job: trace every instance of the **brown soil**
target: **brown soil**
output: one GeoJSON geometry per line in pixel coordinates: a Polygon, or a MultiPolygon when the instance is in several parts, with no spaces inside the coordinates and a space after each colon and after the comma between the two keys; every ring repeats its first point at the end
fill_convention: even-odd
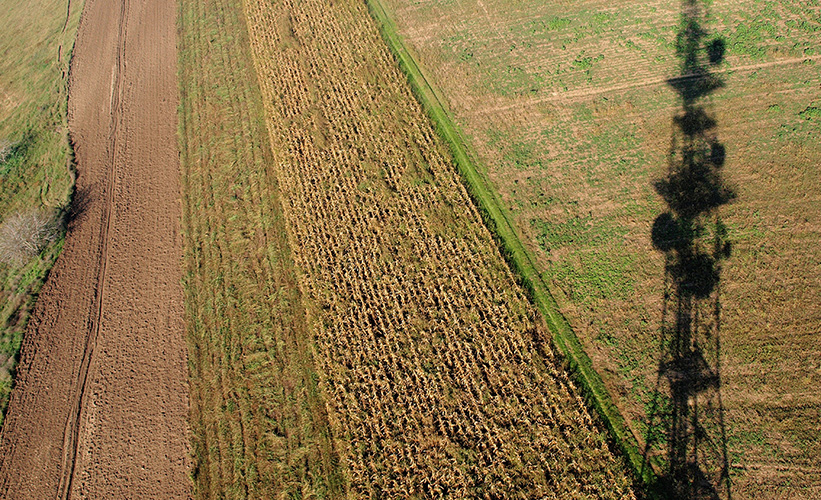
{"type": "Polygon", "coordinates": [[[78,176],[74,215],[63,252],[42,291],[26,335],[17,381],[0,441],[0,498],[181,498],[189,497],[187,417],[188,406],[180,263],[178,151],[176,141],[176,84],[175,3],[156,0],[111,2],[87,0],[75,48],[70,81],[69,122],[76,153],[78,176]]]}

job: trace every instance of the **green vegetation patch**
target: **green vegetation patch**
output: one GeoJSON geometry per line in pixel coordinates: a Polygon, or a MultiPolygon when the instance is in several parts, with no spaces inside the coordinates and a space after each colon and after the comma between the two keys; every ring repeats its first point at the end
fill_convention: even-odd
{"type": "Polygon", "coordinates": [[[817,105],[813,105],[809,106],[799,113],[799,116],[803,119],[816,122],[821,123],[821,104],[817,105]]]}
{"type": "Polygon", "coordinates": [[[590,304],[597,300],[612,299],[625,299],[634,293],[634,282],[632,269],[633,259],[628,255],[618,252],[615,248],[627,232],[608,221],[596,220],[590,215],[572,217],[562,222],[555,222],[536,219],[531,221],[540,248],[546,252],[551,260],[547,275],[575,302],[590,304]],[[568,261],[563,258],[558,260],[552,255],[564,248],[581,248],[585,249],[579,255],[580,263],[568,261]]]}

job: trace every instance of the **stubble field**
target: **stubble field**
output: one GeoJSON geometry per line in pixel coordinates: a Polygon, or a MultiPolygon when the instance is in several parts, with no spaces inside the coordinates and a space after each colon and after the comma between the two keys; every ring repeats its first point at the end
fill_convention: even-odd
{"type": "Polygon", "coordinates": [[[818,333],[821,329],[821,270],[818,172],[821,90],[816,42],[821,31],[818,2],[581,2],[577,4],[497,1],[417,3],[391,0],[384,2],[400,33],[447,100],[454,119],[554,295],[636,435],[665,476],[692,462],[721,496],[813,498],[819,492],[821,404],[814,391],[820,377],[818,333]],[[672,200],[669,188],[684,165],[692,166],[698,140],[709,150],[710,186],[719,197],[696,216],[687,215],[689,251],[707,260],[683,273],[685,254],[655,238],[670,214],[686,213],[687,185],[672,200]],[[676,383],[684,372],[671,370],[671,356],[681,362],[685,343],[688,356],[699,357],[698,379],[707,385],[677,403],[676,383]],[[694,131],[683,119],[698,113],[706,119],[694,131]],[[712,64],[708,48],[722,44],[726,52],[712,64]],[[683,428],[674,422],[683,416],[688,423],[683,428]],[[696,88],[699,80],[715,87],[696,88]],[[682,452],[684,442],[697,451],[682,452]],[[699,42],[688,49],[687,39],[699,42]],[[688,76],[696,68],[702,76],[688,76]]]}

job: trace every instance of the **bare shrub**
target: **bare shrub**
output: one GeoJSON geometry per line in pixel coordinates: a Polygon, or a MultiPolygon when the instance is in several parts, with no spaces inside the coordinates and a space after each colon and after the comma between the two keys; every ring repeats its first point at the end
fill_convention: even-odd
{"type": "Polygon", "coordinates": [[[32,209],[24,212],[18,212],[9,217],[0,227],[0,261],[15,266],[21,266],[36,256],[50,243],[58,236],[58,225],[55,215],[49,211],[32,209]]]}
{"type": "Polygon", "coordinates": [[[13,148],[12,142],[7,139],[0,139],[0,164],[5,163],[11,155],[13,148]]]}

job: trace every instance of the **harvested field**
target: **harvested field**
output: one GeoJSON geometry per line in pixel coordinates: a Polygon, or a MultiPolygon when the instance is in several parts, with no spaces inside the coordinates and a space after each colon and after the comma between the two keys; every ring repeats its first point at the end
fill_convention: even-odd
{"type": "Polygon", "coordinates": [[[191,423],[193,438],[195,497],[204,498],[341,497],[344,484],[328,426],[325,403],[317,386],[318,375],[313,367],[313,335],[301,299],[283,217],[260,95],[241,4],[228,0],[186,0],[181,3],[180,124],[184,194],[185,300],[191,388],[191,423]]]}
{"type": "Polygon", "coordinates": [[[623,462],[612,455],[605,439],[549,345],[544,327],[514,279],[459,179],[450,156],[408,88],[364,4],[357,2],[248,2],[244,3],[271,144],[272,166],[267,182],[277,184],[298,286],[311,332],[318,389],[325,397],[334,451],[338,453],[348,497],[390,497],[416,496],[562,498],[632,498],[623,462]]]}
{"type": "Polygon", "coordinates": [[[180,264],[178,153],[175,138],[176,109],[174,5],[154,0],[111,2],[86,1],[72,63],[69,98],[69,125],[75,147],[78,173],[74,209],[65,247],[39,297],[26,334],[17,380],[0,440],[0,495],[9,499],[78,498],[182,498],[189,497],[187,415],[188,407],[180,264]]]}
{"type": "MultiPolygon", "coordinates": [[[[515,2],[504,0],[444,3],[385,0],[386,6],[432,82],[440,88],[469,146],[502,201],[505,210],[638,439],[648,444],[647,455],[660,461],[659,472],[668,479],[686,466],[708,478],[709,489],[724,498],[815,498],[820,495],[821,407],[814,389],[820,382],[818,333],[821,329],[821,271],[818,167],[821,163],[818,114],[821,98],[817,41],[821,26],[818,2],[713,1],[645,2],[515,2]],[[668,188],[698,155],[711,169],[711,185],[720,200],[697,214],[687,213],[668,188]],[[687,229],[688,255],[654,240],[657,230],[677,210],[687,229]],[[672,369],[673,362],[693,361],[700,388],[685,398],[675,387],[685,371],[672,369]],[[681,126],[694,116],[706,118],[698,127],[681,126]],[[676,430],[676,419],[684,413],[688,423],[676,430]],[[694,83],[717,84],[707,92],[694,83]]],[[[697,191],[689,184],[680,193],[697,191]]]]}

